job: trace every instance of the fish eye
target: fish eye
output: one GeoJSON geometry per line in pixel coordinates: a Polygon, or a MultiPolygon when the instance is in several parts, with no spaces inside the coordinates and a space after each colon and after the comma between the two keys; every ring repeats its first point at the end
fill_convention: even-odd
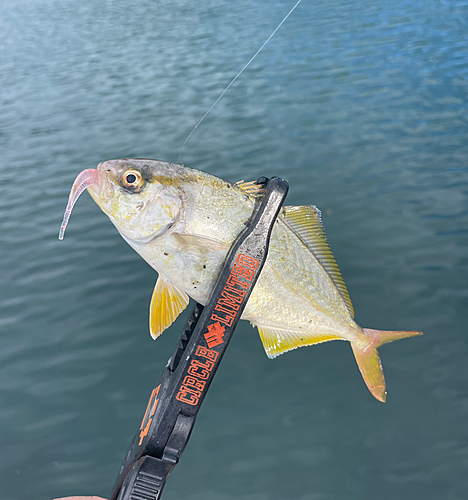
{"type": "Polygon", "coordinates": [[[141,173],[135,170],[128,170],[123,174],[122,178],[122,182],[125,187],[129,187],[138,188],[143,184],[143,179],[141,173]]]}

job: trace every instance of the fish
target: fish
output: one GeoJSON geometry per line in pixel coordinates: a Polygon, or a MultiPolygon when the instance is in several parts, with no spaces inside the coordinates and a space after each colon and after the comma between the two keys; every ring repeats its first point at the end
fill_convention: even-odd
{"type": "MultiPolygon", "coordinates": [[[[265,186],[252,181],[232,182],[182,165],[150,159],[128,158],[104,161],[95,169],[86,169],[78,175],[71,190],[59,237],[63,238],[73,207],[83,191],[87,190],[95,202],[110,219],[126,242],[159,274],[150,302],[149,327],[151,336],[155,339],[171,325],[192,299],[206,306],[231,245],[246,226],[265,193],[265,186]]],[[[386,384],[378,350],[380,346],[398,339],[421,335],[421,331],[385,331],[362,328],[354,321],[354,309],[345,283],[327,240],[319,209],[312,205],[282,207],[272,231],[267,260],[240,319],[248,320],[258,331],[267,356],[273,358],[297,348],[335,340],[345,340],[350,342],[358,367],[371,394],[379,401],[386,402],[386,384]]]]}

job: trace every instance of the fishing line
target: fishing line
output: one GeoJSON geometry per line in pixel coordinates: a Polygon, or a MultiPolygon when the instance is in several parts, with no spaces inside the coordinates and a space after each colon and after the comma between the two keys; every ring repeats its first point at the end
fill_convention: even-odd
{"type": "Polygon", "coordinates": [[[221,99],[233,84],[244,71],[252,62],[267,44],[297,7],[301,2],[303,0],[298,0],[297,2],[283,19],[263,44],[254,55],[244,66],[223,91],[220,95],[207,111],[197,123],[187,137],[183,145],[179,154],[177,162],[179,162],[182,154],[187,143],[190,138],[204,119],[221,99]]]}

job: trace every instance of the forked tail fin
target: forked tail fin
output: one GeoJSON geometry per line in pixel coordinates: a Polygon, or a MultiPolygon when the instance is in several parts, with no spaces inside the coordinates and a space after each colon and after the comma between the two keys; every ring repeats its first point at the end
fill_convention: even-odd
{"type": "Polygon", "coordinates": [[[386,387],[384,375],[379,355],[377,349],[382,345],[400,339],[423,334],[419,331],[384,331],[368,329],[363,328],[363,332],[370,341],[365,348],[361,348],[354,344],[351,344],[359,369],[368,388],[374,397],[381,402],[386,402],[386,387]]]}

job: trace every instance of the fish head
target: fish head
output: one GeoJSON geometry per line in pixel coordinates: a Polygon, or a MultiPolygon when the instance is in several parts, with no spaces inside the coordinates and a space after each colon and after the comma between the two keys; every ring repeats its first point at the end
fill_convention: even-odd
{"type": "Polygon", "coordinates": [[[183,208],[184,193],[179,182],[182,166],[154,160],[136,159],[122,159],[101,162],[96,169],[87,169],[80,173],[76,179],[71,191],[69,201],[62,225],[59,238],[62,239],[72,209],[80,194],[86,189],[97,204],[109,217],[124,238],[138,244],[145,244],[156,238],[168,233],[180,218],[183,208]]]}

